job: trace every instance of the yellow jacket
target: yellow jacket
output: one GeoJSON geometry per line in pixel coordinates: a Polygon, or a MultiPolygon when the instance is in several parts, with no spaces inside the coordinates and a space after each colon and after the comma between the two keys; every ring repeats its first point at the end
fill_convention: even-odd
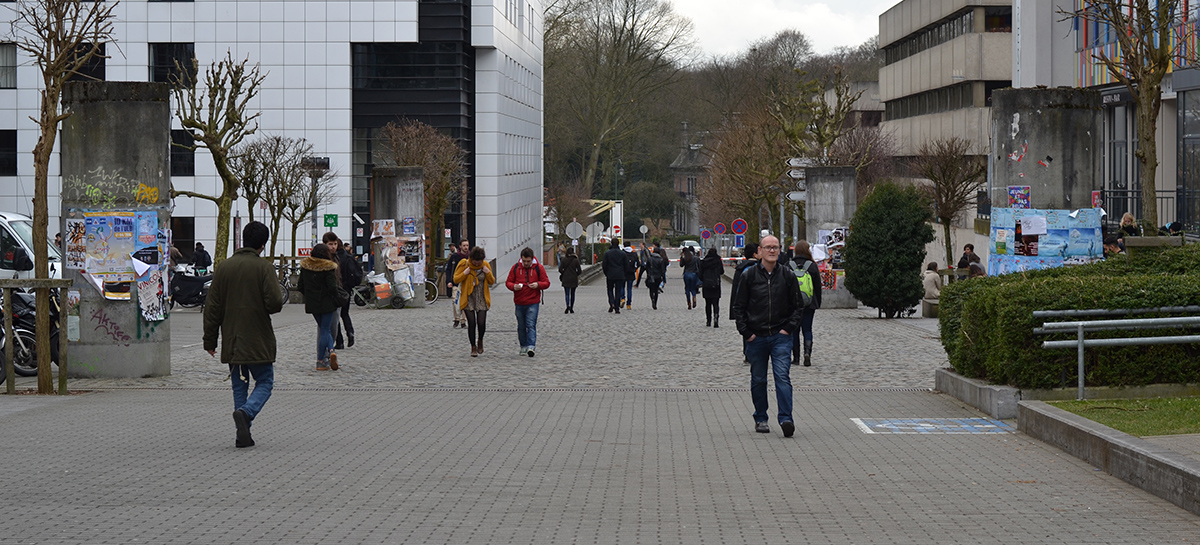
{"type": "MultiPolygon", "coordinates": [[[[453,275],[453,282],[460,287],[460,292],[459,303],[460,309],[464,309],[467,305],[470,294],[473,293],[477,283],[477,276],[474,271],[468,272],[470,269],[470,259],[462,259],[458,264],[453,275]]],[[[495,277],[488,264],[484,262],[481,267],[485,270],[485,277],[486,283],[482,286],[486,303],[490,309],[491,304],[490,295],[490,285],[495,284],[495,277]]]]}

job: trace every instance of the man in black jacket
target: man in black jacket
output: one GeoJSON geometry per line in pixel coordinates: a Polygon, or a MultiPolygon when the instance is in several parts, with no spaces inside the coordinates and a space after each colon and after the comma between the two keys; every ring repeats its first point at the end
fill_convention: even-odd
{"type": "Polygon", "coordinates": [[[454,273],[460,261],[467,259],[470,252],[470,245],[469,241],[464,239],[450,256],[445,267],[448,292],[452,302],[453,323],[451,327],[458,327],[467,328],[467,323],[459,304],[459,298],[458,287],[453,281],[454,273]]]}
{"type": "Polygon", "coordinates": [[[610,306],[609,311],[619,314],[624,289],[625,277],[625,268],[627,261],[625,252],[621,250],[619,243],[614,239],[609,250],[603,255],[602,266],[607,282],[608,297],[610,306]]]}
{"type": "MultiPolygon", "coordinates": [[[[741,276],[747,267],[757,264],[758,256],[758,244],[753,242],[747,242],[742,249],[743,259],[735,268],[735,272],[733,276],[730,298],[730,304],[729,319],[734,321],[733,305],[738,293],[738,288],[741,276]]],[[[743,336],[743,347],[744,361],[745,365],[750,365],[749,359],[745,357],[747,343],[743,336]]]]}
{"type": "Polygon", "coordinates": [[[789,375],[792,357],[792,331],[799,327],[802,318],[803,306],[800,289],[794,273],[788,264],[779,260],[781,248],[779,240],[773,236],[763,237],[759,249],[760,262],[756,265],[747,267],[740,277],[736,295],[733,299],[733,312],[738,331],[747,342],[746,355],[751,364],[751,390],[754,407],[755,432],[768,433],[767,367],[769,362],[774,375],[778,409],[778,421],[785,437],[792,437],[795,428],[792,417],[792,389],[789,375]]]}
{"type": "MultiPolygon", "coordinates": [[[[346,249],[335,232],[326,232],[322,238],[323,242],[330,250],[338,264],[339,280],[348,294],[362,281],[362,270],[346,249]]],[[[355,342],[354,328],[350,316],[350,307],[352,298],[348,298],[340,310],[340,320],[335,321],[331,333],[335,338],[335,351],[353,346],[355,342]],[[344,327],[345,337],[341,334],[344,327]]]]}

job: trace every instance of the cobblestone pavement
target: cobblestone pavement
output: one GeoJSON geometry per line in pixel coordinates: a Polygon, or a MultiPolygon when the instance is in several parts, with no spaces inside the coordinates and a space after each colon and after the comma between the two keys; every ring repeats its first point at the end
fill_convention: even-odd
{"type": "MultiPolygon", "coordinates": [[[[607,313],[607,299],[603,282],[579,288],[575,314],[565,315],[561,288],[547,292],[539,314],[536,357],[518,356],[512,295],[500,285],[493,293],[483,356],[471,359],[466,330],[452,328],[450,302],[443,299],[424,309],[352,309],[358,342],[338,354],[341,371],[316,372],[315,322],[303,312],[302,305],[289,305],[275,320],[279,351],[276,380],[280,388],[748,388],[748,372],[742,363],[740,338],[728,316],[728,293],[722,301],[719,329],[706,327],[703,307],[687,311],[680,279],[671,279],[656,311],[651,309],[646,289],[636,288],[632,308],[617,315],[607,313]]],[[[796,369],[792,380],[796,387],[832,388],[853,387],[933,387],[934,369],[947,363],[935,334],[906,324],[879,320],[860,310],[819,310],[814,325],[814,367],[796,369]]],[[[201,349],[199,310],[177,310],[172,315],[172,375],[161,378],[72,380],[72,389],[224,386],[227,369],[201,349]]]]}

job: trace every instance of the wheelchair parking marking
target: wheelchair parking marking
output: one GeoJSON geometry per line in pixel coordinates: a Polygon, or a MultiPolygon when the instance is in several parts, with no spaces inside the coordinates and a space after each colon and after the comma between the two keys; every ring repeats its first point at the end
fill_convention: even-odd
{"type": "Polygon", "coordinates": [[[875,418],[851,418],[863,433],[872,434],[983,434],[1012,433],[1016,431],[1013,426],[1002,421],[986,418],[901,418],[897,419],[875,418]]]}

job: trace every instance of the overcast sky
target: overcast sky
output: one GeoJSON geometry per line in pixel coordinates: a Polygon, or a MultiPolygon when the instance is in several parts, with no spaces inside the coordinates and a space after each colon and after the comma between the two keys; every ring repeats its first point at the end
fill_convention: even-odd
{"type": "Polygon", "coordinates": [[[745,50],[750,43],[790,28],[799,30],[810,39],[817,53],[827,53],[837,46],[855,46],[878,34],[878,16],[901,0],[672,0],[675,11],[691,19],[694,25],[694,34],[700,46],[706,54],[733,54],[745,50]]]}

